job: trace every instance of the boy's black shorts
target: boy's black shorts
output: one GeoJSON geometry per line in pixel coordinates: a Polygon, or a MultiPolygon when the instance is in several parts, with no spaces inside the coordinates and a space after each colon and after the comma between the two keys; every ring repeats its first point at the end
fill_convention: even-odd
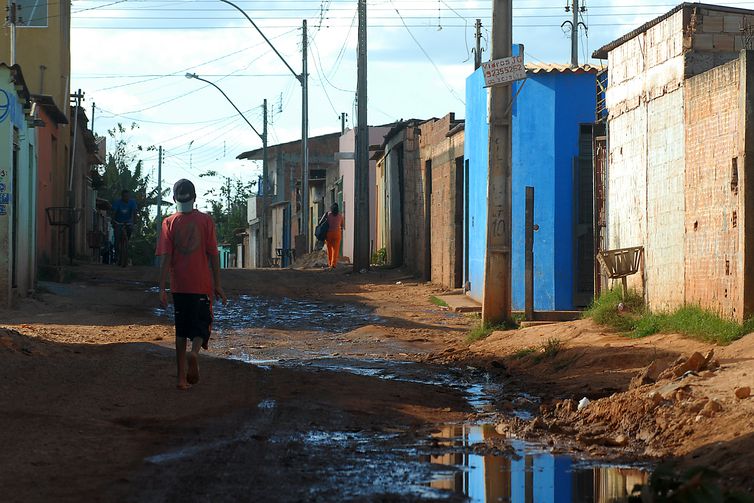
{"type": "Polygon", "coordinates": [[[175,310],[175,319],[176,337],[179,337],[193,340],[196,337],[201,337],[206,344],[209,340],[212,320],[212,315],[210,301],[207,295],[202,294],[180,293],[173,293],[173,299],[175,310]]]}

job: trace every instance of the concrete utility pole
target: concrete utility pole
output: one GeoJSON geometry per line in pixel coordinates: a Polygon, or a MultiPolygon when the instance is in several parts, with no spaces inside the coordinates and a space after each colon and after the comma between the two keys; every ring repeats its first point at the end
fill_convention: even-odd
{"type": "Polygon", "coordinates": [[[354,258],[353,265],[355,273],[368,269],[370,265],[370,260],[369,181],[369,158],[368,154],[369,142],[367,99],[367,0],[358,0],[358,36],[357,117],[355,155],[355,184],[354,233],[354,258]]]}
{"type": "Polygon", "coordinates": [[[476,43],[476,47],[474,51],[474,66],[475,70],[481,66],[482,62],[482,55],[481,40],[482,36],[481,31],[482,26],[481,19],[477,19],[475,24],[476,30],[475,37],[476,43]]]}
{"type": "MultiPolygon", "coordinates": [[[[511,315],[511,106],[511,83],[490,87],[489,149],[487,237],[483,292],[482,320],[483,324],[496,324],[510,319],[511,315]]],[[[495,60],[512,56],[512,0],[494,0],[493,6],[492,47],[491,59],[495,60]]]]}
{"type": "MultiPolygon", "coordinates": [[[[157,193],[157,200],[156,237],[157,243],[159,246],[160,235],[161,237],[162,219],[162,172],[163,150],[161,145],[158,148],[157,193]]],[[[155,265],[159,267],[159,260],[156,256],[155,265]]]]}
{"type": "MultiPolygon", "coordinates": [[[[263,106],[263,129],[262,133],[263,141],[263,155],[262,192],[262,213],[260,221],[261,232],[260,235],[266,242],[267,230],[267,211],[269,204],[269,194],[270,190],[269,183],[268,152],[268,106],[267,99],[264,99],[263,106]]],[[[257,242],[257,258],[256,262],[258,267],[266,265],[267,259],[262,265],[262,252],[263,248],[261,243],[257,242]]],[[[269,257],[264,258],[269,259],[269,257]]]]}
{"type": "Polygon", "coordinates": [[[303,229],[299,229],[300,234],[303,230],[306,254],[311,251],[310,244],[309,205],[309,169],[308,136],[309,125],[308,112],[308,58],[307,21],[303,19],[303,36],[302,51],[303,55],[302,84],[302,102],[303,106],[302,123],[302,225],[303,229]]]}
{"type": "Polygon", "coordinates": [[[15,1],[11,1],[9,8],[9,14],[8,19],[10,34],[10,66],[13,66],[16,62],[16,35],[17,13],[17,5],[15,1]]]}
{"type": "Polygon", "coordinates": [[[579,26],[583,26],[586,32],[587,26],[583,23],[579,21],[579,15],[587,10],[584,5],[579,6],[579,0],[573,0],[571,5],[566,5],[566,12],[572,11],[572,21],[566,21],[562,23],[561,28],[566,25],[570,25],[571,31],[571,67],[575,68],[579,66],[578,58],[579,38],[579,26]]]}

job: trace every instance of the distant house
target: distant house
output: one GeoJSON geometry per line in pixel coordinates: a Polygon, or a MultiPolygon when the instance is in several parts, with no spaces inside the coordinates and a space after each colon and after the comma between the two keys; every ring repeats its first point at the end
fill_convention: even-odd
{"type": "Polygon", "coordinates": [[[645,247],[644,271],[631,279],[633,286],[643,290],[647,304],[654,310],[672,309],[687,304],[696,304],[738,321],[754,314],[754,244],[750,243],[754,231],[748,211],[754,198],[754,184],[746,183],[754,168],[749,152],[754,131],[752,120],[752,51],[745,50],[754,22],[753,10],[686,2],[594,52],[594,57],[608,60],[609,82],[605,96],[608,113],[607,163],[604,183],[605,203],[607,248],[645,247]]]}
{"type": "MultiPolygon", "coordinates": [[[[339,203],[341,211],[345,219],[345,227],[341,244],[343,256],[352,259],[354,248],[354,219],[355,197],[355,163],[354,159],[355,145],[355,130],[351,129],[344,132],[340,138],[340,149],[337,155],[339,167],[339,184],[331,189],[332,193],[331,197],[333,202],[339,203]]],[[[375,253],[376,227],[376,161],[372,158],[369,163],[370,239],[370,256],[375,253]]],[[[391,125],[369,126],[369,145],[375,148],[382,144],[385,134],[391,129],[391,125]]]]}
{"type": "Polygon", "coordinates": [[[413,119],[397,123],[385,135],[383,144],[371,157],[377,162],[376,171],[376,237],[375,252],[384,257],[387,265],[396,266],[403,266],[423,276],[425,269],[426,229],[424,224],[426,212],[424,193],[426,189],[425,173],[420,161],[419,150],[420,125],[425,121],[413,119]]]}
{"type": "MultiPolygon", "coordinates": [[[[249,201],[250,206],[256,204],[257,208],[251,216],[260,221],[249,222],[252,226],[261,222],[262,217],[268,219],[267,235],[255,234],[261,227],[249,230],[248,243],[260,248],[244,251],[244,255],[258,257],[257,267],[268,267],[279,262],[284,266],[290,265],[290,257],[278,257],[278,249],[295,249],[295,253],[299,256],[314,249],[314,238],[308,251],[305,245],[303,228],[308,225],[310,236],[312,236],[319,218],[324,212],[328,198],[328,188],[335,184],[339,176],[337,162],[335,156],[339,149],[339,132],[309,138],[309,222],[302,222],[302,212],[301,177],[302,171],[301,140],[293,141],[268,147],[268,169],[269,177],[268,186],[269,204],[265,216],[258,198],[249,201]]],[[[262,161],[263,156],[263,148],[238,154],[237,159],[262,161]]]]}
{"type": "Polygon", "coordinates": [[[31,115],[31,97],[20,67],[16,65],[10,66],[0,63],[0,119],[0,306],[9,306],[14,296],[26,296],[36,286],[36,194],[37,159],[36,152],[36,134],[32,128],[35,124],[31,115]]]}
{"type": "MultiPolygon", "coordinates": [[[[516,310],[524,310],[525,188],[532,185],[535,194],[534,221],[539,227],[534,236],[534,309],[539,310],[570,310],[587,303],[592,298],[594,262],[592,228],[591,139],[591,125],[594,121],[596,94],[595,69],[588,66],[573,68],[563,65],[527,65],[527,80],[515,83],[513,93],[518,94],[512,109],[512,286],[512,307],[516,310]]],[[[483,70],[479,69],[467,79],[466,97],[465,174],[467,208],[465,222],[464,278],[468,294],[477,301],[482,302],[487,237],[489,124],[487,114],[488,91],[484,86],[483,70]]]]}

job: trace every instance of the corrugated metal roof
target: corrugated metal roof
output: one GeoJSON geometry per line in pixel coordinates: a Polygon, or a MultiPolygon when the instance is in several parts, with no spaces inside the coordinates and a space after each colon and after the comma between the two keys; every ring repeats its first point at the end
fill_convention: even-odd
{"type": "Polygon", "coordinates": [[[672,16],[681,10],[687,8],[701,8],[723,12],[742,14],[754,15],[754,10],[695,2],[685,2],[678,5],[666,13],[642,25],[638,28],[594,51],[592,57],[596,59],[606,59],[609,52],[672,16]]]}
{"type": "Polygon", "coordinates": [[[576,67],[572,67],[568,64],[550,63],[527,63],[525,66],[527,72],[536,73],[596,73],[600,71],[600,68],[587,64],[580,65],[576,67]]]}

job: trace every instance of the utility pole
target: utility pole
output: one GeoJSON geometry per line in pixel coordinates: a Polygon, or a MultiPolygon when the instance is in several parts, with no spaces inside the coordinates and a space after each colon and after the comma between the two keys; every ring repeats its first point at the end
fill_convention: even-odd
{"type": "MultiPolygon", "coordinates": [[[[511,83],[492,86],[490,90],[488,197],[487,232],[483,293],[482,318],[483,324],[494,324],[503,322],[511,318],[511,106],[511,83]]],[[[492,60],[510,57],[512,50],[512,0],[494,0],[492,26],[492,60]]]]}
{"type": "MultiPolygon", "coordinates": [[[[163,151],[162,146],[159,146],[158,151],[157,192],[157,208],[156,229],[157,243],[159,249],[159,240],[161,235],[162,221],[162,171],[163,151]]],[[[159,260],[155,260],[155,265],[159,265],[159,260]]]]}
{"type": "Polygon", "coordinates": [[[474,66],[475,70],[481,66],[482,62],[482,55],[481,40],[482,36],[481,31],[482,26],[481,19],[477,19],[475,24],[476,30],[475,37],[476,43],[476,47],[474,51],[474,66]]]}
{"type": "Polygon", "coordinates": [[[369,143],[367,99],[367,0],[358,0],[358,33],[357,94],[357,118],[355,144],[355,183],[354,234],[354,271],[358,272],[368,269],[370,265],[370,261],[369,180],[369,162],[368,153],[369,143]]]}
{"type": "Polygon", "coordinates": [[[303,58],[302,81],[302,104],[303,108],[302,121],[302,225],[303,229],[299,229],[299,233],[304,232],[305,253],[309,253],[310,249],[309,198],[309,178],[308,125],[308,58],[307,21],[303,19],[303,41],[302,48],[303,58]]]}
{"type": "Polygon", "coordinates": [[[90,120],[91,126],[91,130],[94,135],[94,129],[95,109],[95,102],[92,103],[92,107],[91,122],[90,120]]]}
{"type": "MultiPolygon", "coordinates": [[[[260,235],[262,240],[266,243],[268,230],[267,219],[267,211],[269,203],[269,179],[268,156],[268,108],[267,99],[264,99],[263,106],[263,130],[262,137],[263,141],[262,198],[262,207],[261,230],[260,235]]],[[[263,267],[266,263],[262,265],[262,255],[263,246],[258,239],[257,246],[257,267],[263,267]]],[[[267,260],[269,257],[265,257],[267,260]]]]}
{"type": "Polygon", "coordinates": [[[15,1],[11,0],[9,8],[9,14],[8,18],[10,33],[10,64],[11,66],[15,65],[16,61],[16,35],[17,13],[17,5],[15,1]]]}
{"type": "Polygon", "coordinates": [[[566,4],[566,12],[572,11],[572,20],[562,23],[561,28],[566,25],[570,25],[571,31],[571,67],[575,68],[579,66],[578,58],[579,38],[579,26],[583,27],[586,32],[587,26],[583,23],[579,21],[579,15],[587,10],[585,5],[579,5],[579,0],[573,0],[571,5],[566,4]]]}

